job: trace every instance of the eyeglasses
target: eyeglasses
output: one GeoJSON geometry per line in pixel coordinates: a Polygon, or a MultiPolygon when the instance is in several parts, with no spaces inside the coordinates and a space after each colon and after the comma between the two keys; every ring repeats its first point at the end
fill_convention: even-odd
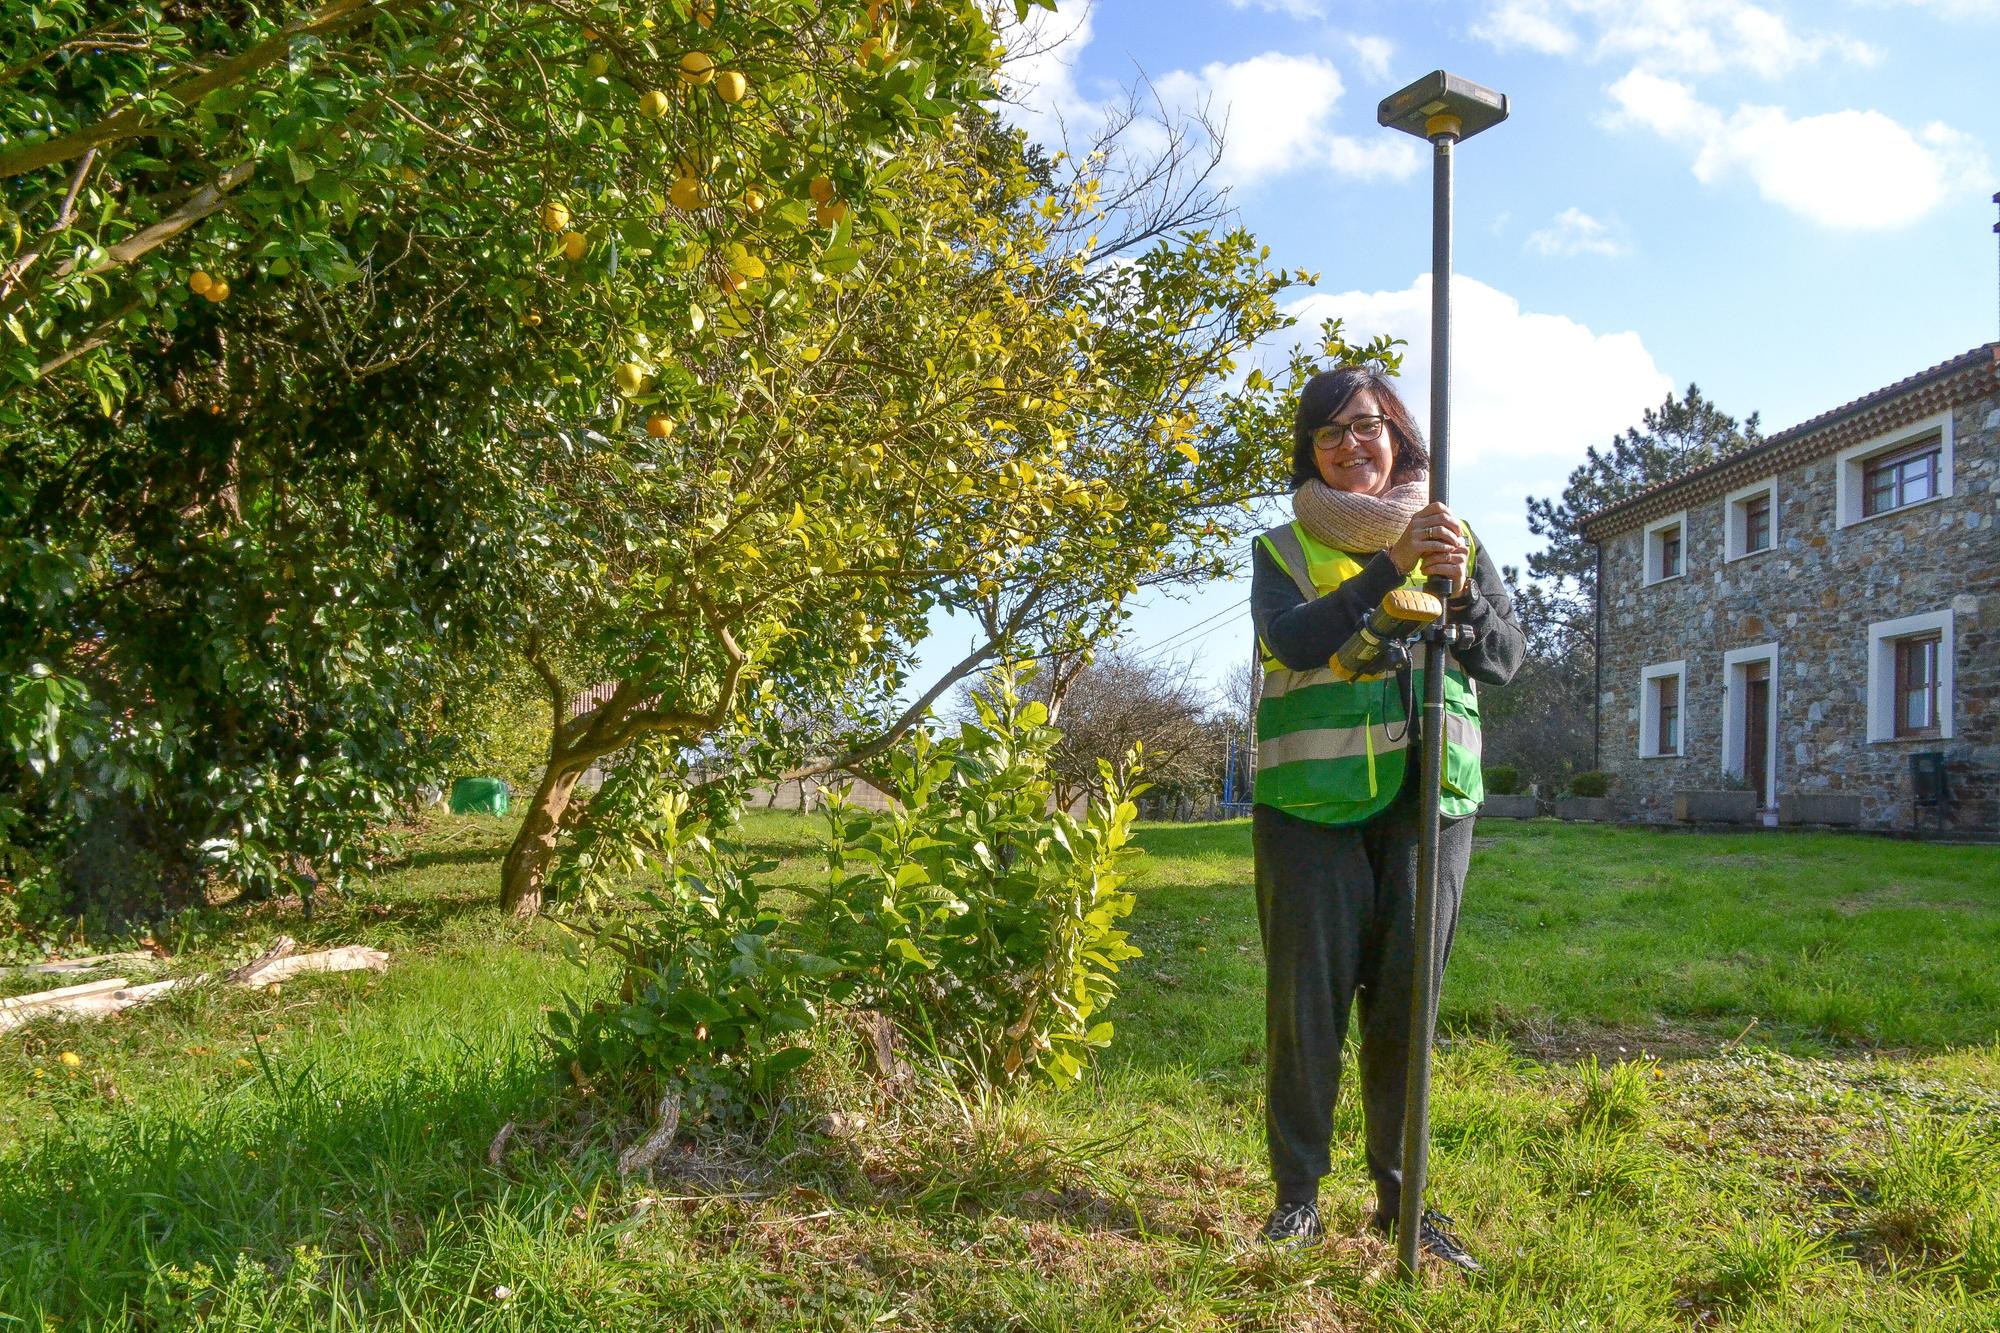
{"type": "Polygon", "coordinates": [[[1372,442],[1381,437],[1385,424],[1385,418],[1380,415],[1370,415],[1356,418],[1347,423],[1331,422],[1319,427],[1313,432],[1312,441],[1316,448],[1327,451],[1338,448],[1350,433],[1356,441],[1372,442]]]}

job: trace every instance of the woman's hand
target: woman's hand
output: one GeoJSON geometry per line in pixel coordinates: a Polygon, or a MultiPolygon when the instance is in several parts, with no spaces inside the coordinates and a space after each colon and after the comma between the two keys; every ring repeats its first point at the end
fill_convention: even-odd
{"type": "Polygon", "coordinates": [[[1451,582],[1451,595],[1464,591],[1468,574],[1467,566],[1468,542],[1461,523],[1443,502],[1435,502],[1418,511],[1411,519],[1403,534],[1387,550],[1387,554],[1400,573],[1408,576],[1421,562],[1426,576],[1448,578],[1451,582]]]}

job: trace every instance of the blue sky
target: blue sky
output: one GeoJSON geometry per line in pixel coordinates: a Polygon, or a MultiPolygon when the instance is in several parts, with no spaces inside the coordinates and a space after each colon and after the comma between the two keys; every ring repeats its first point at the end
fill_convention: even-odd
{"type": "MultiPolygon", "coordinates": [[[[1041,138],[1088,128],[1143,73],[1172,108],[1206,107],[1226,128],[1222,172],[1241,220],[1271,247],[1273,264],[1317,270],[1321,282],[1290,297],[1304,331],[1341,314],[1352,336],[1386,331],[1409,339],[1408,398],[1421,417],[1427,407],[1430,169],[1425,145],[1374,125],[1379,98],[1437,67],[1508,93],[1512,119],[1461,147],[1457,169],[1454,505],[1503,561],[1520,563],[1530,546],[1525,497],[1554,494],[1590,444],[1603,444],[1669,391],[1693,381],[1727,410],[1776,430],[2000,336],[1995,221],[2000,0],[1763,0],[1410,0],[1390,7],[1343,0],[1070,0],[1015,46],[1040,52],[1014,64],[1018,120],[1041,138]]],[[[1130,642],[1155,646],[1210,619],[1172,652],[1217,682],[1245,656],[1244,585],[1224,583],[1136,607],[1130,642]]],[[[942,621],[923,655],[928,666],[962,653],[967,631],[942,621]]]]}

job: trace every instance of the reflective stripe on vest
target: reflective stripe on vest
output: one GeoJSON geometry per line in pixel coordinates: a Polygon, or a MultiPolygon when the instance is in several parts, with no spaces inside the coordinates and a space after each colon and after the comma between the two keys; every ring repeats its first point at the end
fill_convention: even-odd
{"type": "MultiPolygon", "coordinates": [[[[1320,823],[1345,824],[1363,821],[1387,806],[1402,786],[1410,729],[1394,677],[1344,682],[1325,669],[1291,671],[1260,644],[1266,670],[1257,715],[1256,801],[1320,823]]],[[[1484,795],[1476,686],[1452,657],[1446,680],[1446,766],[1441,793],[1441,811],[1451,818],[1473,813],[1484,795]]],[[[1296,523],[1269,530],[1260,538],[1308,601],[1331,592],[1363,568],[1355,558],[1313,539],[1296,523]]],[[[1423,698],[1423,671],[1416,669],[1416,698],[1423,698]]],[[[1407,585],[1421,587],[1424,576],[1413,572],[1407,585]]]]}

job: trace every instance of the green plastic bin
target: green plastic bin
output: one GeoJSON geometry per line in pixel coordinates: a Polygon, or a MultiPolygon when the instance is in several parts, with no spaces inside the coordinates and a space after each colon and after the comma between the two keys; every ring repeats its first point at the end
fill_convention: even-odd
{"type": "Polygon", "coordinates": [[[449,808],[453,814],[478,814],[504,816],[509,813],[510,796],[508,783],[504,779],[484,777],[462,777],[454,780],[449,799],[449,808]]]}

